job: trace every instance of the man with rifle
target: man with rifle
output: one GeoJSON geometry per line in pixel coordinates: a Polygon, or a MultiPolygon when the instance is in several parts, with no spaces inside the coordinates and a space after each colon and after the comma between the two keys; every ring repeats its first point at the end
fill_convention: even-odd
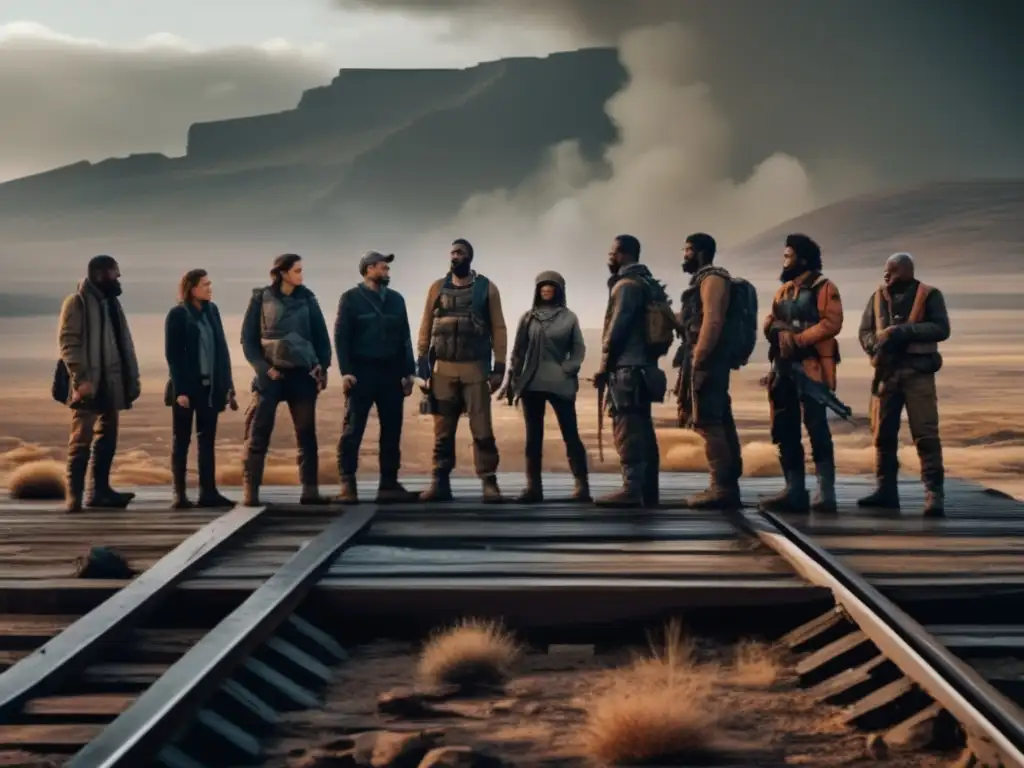
{"type": "Polygon", "coordinates": [[[621,461],[623,484],[619,490],[595,500],[596,505],[614,507],[653,507],[659,504],[659,449],[653,423],[652,403],[665,401],[668,380],[658,365],[658,358],[667,353],[675,337],[676,323],[665,289],[639,261],[640,243],[633,235],[618,235],[609,251],[609,296],[602,337],[602,360],[594,381],[599,397],[599,429],[607,397],[607,406],[612,419],[614,441],[621,461]]]}
{"type": "Polygon", "coordinates": [[[815,241],[803,234],[791,234],[786,239],[783,255],[782,285],[776,293],[762,330],[770,344],[769,354],[772,370],[767,379],[771,419],[771,439],[778,447],[780,462],[785,478],[785,487],[779,494],[763,499],[759,506],[767,511],[805,514],[811,512],[836,513],[834,446],[826,413],[829,407],[844,416],[849,416],[849,409],[835,398],[839,352],[836,338],[842,329],[843,309],[839,293],[835,285],[821,274],[822,262],[821,249],[815,241]],[[805,461],[801,430],[801,420],[808,431],[818,482],[818,495],[811,504],[805,484],[805,461]]]}
{"type": "Polygon", "coordinates": [[[899,509],[900,502],[897,483],[899,467],[898,440],[902,410],[906,408],[910,429],[920,460],[922,481],[926,489],[925,516],[944,515],[944,469],[939,423],[935,376],[943,364],[937,345],[950,337],[950,322],[942,292],[917,281],[911,254],[897,253],[890,257],[885,266],[883,286],[879,287],[867,304],[859,327],[859,338],[862,348],[871,357],[875,372],[872,384],[872,425],[876,457],[877,489],[857,502],[860,507],[899,509]]]}

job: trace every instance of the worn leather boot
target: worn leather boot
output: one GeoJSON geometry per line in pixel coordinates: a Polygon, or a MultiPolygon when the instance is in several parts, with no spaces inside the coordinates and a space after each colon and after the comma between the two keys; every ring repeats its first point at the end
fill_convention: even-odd
{"type": "Polygon", "coordinates": [[[876,458],[876,489],[868,495],[857,500],[857,507],[891,510],[899,510],[901,506],[898,485],[899,460],[898,455],[886,453],[877,453],[876,458]]]}
{"type": "Polygon", "coordinates": [[[825,514],[835,514],[839,511],[835,489],[835,468],[833,464],[822,464],[816,466],[816,473],[818,484],[818,491],[811,505],[811,510],[816,513],[825,514]]]}
{"type": "Polygon", "coordinates": [[[66,476],[65,511],[70,514],[76,514],[83,511],[83,501],[88,463],[88,455],[84,460],[77,457],[69,462],[66,476]]]}
{"type": "Polygon", "coordinates": [[[93,481],[92,492],[86,500],[86,506],[92,508],[117,509],[125,509],[135,497],[135,493],[129,492],[119,492],[113,489],[110,484],[110,477],[114,456],[112,452],[94,447],[92,457],[92,471],[93,481]]]}
{"type": "Polygon", "coordinates": [[[445,474],[435,474],[429,487],[419,495],[419,501],[426,503],[438,503],[451,502],[453,498],[449,476],[445,474]]]}
{"type": "Polygon", "coordinates": [[[194,508],[187,495],[187,475],[185,463],[172,458],[172,508],[180,510],[194,508]]]}
{"type": "Polygon", "coordinates": [[[780,493],[760,499],[758,506],[760,510],[774,513],[810,514],[810,498],[805,486],[805,472],[802,466],[784,472],[786,486],[780,493]]]}
{"type": "Polygon", "coordinates": [[[358,504],[359,502],[357,486],[355,477],[350,475],[343,475],[340,479],[340,490],[338,495],[333,501],[340,504],[358,504]]]}
{"type": "Polygon", "coordinates": [[[532,471],[527,473],[527,481],[525,487],[515,499],[517,503],[530,504],[543,502],[543,491],[541,473],[532,471]]]}
{"type": "Polygon", "coordinates": [[[590,491],[588,475],[575,476],[574,492],[569,499],[575,503],[590,503],[593,499],[590,491]]]}
{"type": "Polygon", "coordinates": [[[644,465],[631,466],[622,470],[623,484],[619,490],[597,498],[594,503],[600,507],[631,508],[643,508],[643,480],[647,469],[644,465]]]}
{"type": "Polygon", "coordinates": [[[705,441],[705,452],[709,467],[710,484],[707,489],[686,499],[684,503],[687,508],[711,510],[734,510],[742,507],[738,485],[738,480],[741,470],[729,437],[723,427],[702,429],[702,436],[705,441]]]}
{"type": "Polygon", "coordinates": [[[694,509],[730,511],[742,508],[742,504],[738,486],[725,486],[712,483],[707,489],[688,498],[683,502],[687,508],[694,509]]]}
{"type": "Polygon", "coordinates": [[[243,497],[242,504],[246,507],[257,507],[262,506],[259,495],[264,471],[264,457],[248,457],[243,466],[243,497]]]}
{"type": "Polygon", "coordinates": [[[397,479],[391,478],[386,479],[382,478],[379,483],[375,503],[380,504],[403,503],[408,503],[418,499],[418,494],[408,491],[397,479]]]}
{"type": "Polygon", "coordinates": [[[482,478],[482,502],[488,504],[501,503],[503,499],[496,477],[493,474],[482,478]]]}
{"type": "Polygon", "coordinates": [[[325,497],[320,494],[318,486],[314,485],[303,485],[300,497],[300,504],[310,506],[323,506],[331,504],[331,500],[325,497]]]}
{"type": "Polygon", "coordinates": [[[944,499],[944,492],[941,487],[931,488],[926,490],[923,514],[926,517],[939,518],[945,516],[944,499]]]}

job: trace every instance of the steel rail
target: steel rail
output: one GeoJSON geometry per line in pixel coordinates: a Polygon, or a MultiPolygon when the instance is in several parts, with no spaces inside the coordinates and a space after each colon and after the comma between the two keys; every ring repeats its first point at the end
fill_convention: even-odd
{"type": "Polygon", "coordinates": [[[352,507],[300,549],[241,605],[215,627],[173,665],[126,710],[67,762],[64,768],[135,768],[148,762],[200,706],[202,702],[230,677],[245,657],[267,640],[294,611],[333,562],[374,519],[376,507],[352,507]]]}
{"type": "Polygon", "coordinates": [[[795,528],[767,511],[756,515],[743,512],[747,527],[811,583],[831,590],[836,601],[886,658],[951,714],[969,735],[997,752],[1007,767],[1024,768],[1024,712],[956,657],[916,621],[899,608],[858,574],[795,528]]]}
{"type": "Polygon", "coordinates": [[[108,644],[154,609],[180,581],[234,541],[265,513],[267,507],[239,507],[220,516],[201,528],[128,584],[65,629],[42,646],[0,674],[0,722],[9,722],[27,700],[51,692],[93,660],[108,644]]]}

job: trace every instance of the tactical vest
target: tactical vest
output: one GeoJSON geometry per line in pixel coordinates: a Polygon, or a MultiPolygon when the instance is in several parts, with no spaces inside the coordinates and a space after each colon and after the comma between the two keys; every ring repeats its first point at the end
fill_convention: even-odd
{"type": "MultiPolygon", "coordinates": [[[[894,302],[887,288],[883,286],[878,288],[875,293],[873,306],[876,334],[881,332],[886,327],[908,323],[917,323],[922,321],[924,317],[926,302],[933,288],[919,282],[910,309],[905,315],[900,312],[900,306],[894,307],[894,302]]],[[[916,342],[907,345],[904,353],[912,355],[932,355],[938,353],[938,342],[916,342]]],[[[897,303],[905,305],[907,296],[903,296],[902,301],[897,303]]]]}
{"type": "Polygon", "coordinates": [[[486,294],[489,288],[487,279],[478,275],[470,286],[456,287],[448,278],[443,283],[434,307],[431,335],[431,344],[435,359],[447,362],[490,362],[492,343],[490,324],[486,312],[486,294]]]}
{"type": "Polygon", "coordinates": [[[318,364],[316,354],[311,341],[312,329],[309,304],[305,297],[282,300],[272,288],[254,289],[254,296],[261,301],[261,342],[265,358],[270,365],[282,369],[311,369],[318,364]]]}
{"type": "Polygon", "coordinates": [[[700,292],[700,287],[703,280],[706,276],[716,275],[727,280],[731,279],[729,272],[723,268],[714,266],[706,266],[697,272],[692,279],[691,284],[681,295],[681,332],[683,344],[688,350],[692,350],[697,343],[702,325],[703,315],[703,307],[700,292]]]}

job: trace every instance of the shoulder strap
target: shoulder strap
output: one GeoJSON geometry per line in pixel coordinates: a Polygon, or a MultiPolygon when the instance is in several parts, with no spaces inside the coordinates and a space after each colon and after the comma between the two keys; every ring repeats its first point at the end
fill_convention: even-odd
{"type": "Polygon", "coordinates": [[[880,333],[883,328],[882,308],[883,292],[883,288],[877,288],[873,298],[873,308],[875,323],[875,333],[880,333]]]}
{"type": "Polygon", "coordinates": [[[908,322],[913,323],[921,322],[924,315],[926,301],[933,289],[929,286],[919,282],[910,314],[908,318],[908,322]]]}

